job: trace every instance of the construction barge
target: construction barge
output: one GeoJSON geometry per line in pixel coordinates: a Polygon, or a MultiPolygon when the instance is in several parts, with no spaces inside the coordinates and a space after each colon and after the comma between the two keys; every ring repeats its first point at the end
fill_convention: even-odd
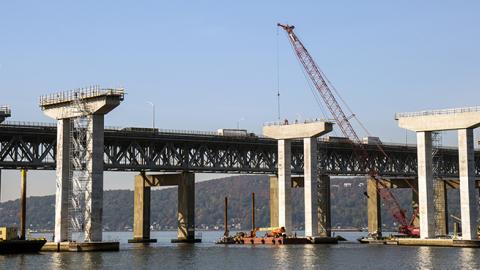
{"type": "Polygon", "coordinates": [[[31,253],[35,253],[40,251],[47,241],[44,239],[23,239],[20,236],[19,238],[17,228],[13,227],[0,227],[0,254],[10,254],[31,253]]]}
{"type": "Polygon", "coordinates": [[[297,237],[296,234],[293,236],[288,236],[284,227],[278,227],[260,228],[255,226],[255,194],[252,192],[252,229],[249,233],[241,232],[236,233],[234,236],[230,236],[228,228],[228,198],[225,196],[224,219],[224,226],[225,230],[224,234],[215,244],[222,244],[265,245],[283,245],[316,244],[338,244],[338,241],[344,241],[345,239],[339,236],[335,237],[297,237]],[[266,232],[263,237],[257,236],[257,233],[262,231],[266,232]]]}

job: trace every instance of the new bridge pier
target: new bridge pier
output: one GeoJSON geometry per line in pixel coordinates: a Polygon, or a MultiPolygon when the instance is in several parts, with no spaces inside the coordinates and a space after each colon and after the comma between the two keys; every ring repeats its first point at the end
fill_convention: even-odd
{"type": "Polygon", "coordinates": [[[71,209],[75,207],[72,202],[73,178],[74,170],[86,172],[79,181],[85,181],[85,190],[81,190],[85,199],[84,203],[85,207],[83,216],[84,220],[79,221],[84,231],[84,240],[88,245],[88,249],[94,249],[93,243],[102,243],[103,190],[104,150],[104,116],[119,105],[124,97],[124,89],[101,89],[97,87],[92,87],[73,91],[54,94],[40,98],[40,106],[45,115],[57,120],[56,169],[56,177],[55,234],[54,242],[58,243],[70,241],[73,228],[71,219],[73,218],[71,209]],[[76,129],[74,122],[76,118],[85,118],[87,123],[85,127],[76,129]],[[74,153],[76,147],[84,151],[82,160],[82,154],[74,153]],[[77,146],[83,142],[87,145],[77,146]]]}
{"type": "MultiPolygon", "coordinates": [[[[332,123],[316,121],[316,122],[288,124],[288,123],[269,125],[263,127],[263,134],[268,137],[278,140],[278,172],[277,177],[270,177],[271,223],[272,226],[276,225],[280,227],[284,227],[287,235],[291,235],[293,230],[292,213],[291,188],[298,181],[292,181],[291,170],[291,141],[295,139],[302,139],[304,151],[303,155],[304,161],[304,173],[303,178],[305,213],[305,236],[311,238],[315,238],[319,236],[330,237],[330,193],[329,191],[330,179],[328,175],[319,177],[318,167],[318,153],[317,138],[322,135],[326,134],[332,130],[332,123]]],[[[297,180],[298,176],[292,179],[297,180]]]]}
{"type": "Polygon", "coordinates": [[[178,203],[177,220],[178,224],[177,235],[177,239],[172,239],[172,243],[194,243],[202,241],[195,238],[195,177],[194,173],[188,172],[165,174],[146,174],[143,172],[135,176],[134,205],[134,227],[133,238],[128,241],[130,243],[145,243],[156,242],[156,239],[151,239],[150,234],[150,212],[151,196],[150,198],[151,187],[170,186],[178,186],[178,203]]]}

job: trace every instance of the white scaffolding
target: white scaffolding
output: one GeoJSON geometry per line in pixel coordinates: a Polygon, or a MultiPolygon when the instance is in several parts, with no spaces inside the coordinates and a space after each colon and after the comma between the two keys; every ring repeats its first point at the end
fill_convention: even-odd
{"type": "Polygon", "coordinates": [[[89,218],[90,214],[86,206],[86,202],[90,197],[88,186],[92,180],[91,174],[87,167],[92,157],[91,149],[87,146],[92,145],[88,142],[92,139],[91,131],[89,127],[92,120],[90,113],[83,98],[79,91],[73,95],[73,108],[79,116],[71,119],[70,140],[70,168],[69,191],[69,199],[70,201],[68,210],[70,220],[68,237],[69,241],[89,241],[87,234],[81,236],[77,239],[73,239],[73,232],[84,232],[85,220],[89,218]]]}

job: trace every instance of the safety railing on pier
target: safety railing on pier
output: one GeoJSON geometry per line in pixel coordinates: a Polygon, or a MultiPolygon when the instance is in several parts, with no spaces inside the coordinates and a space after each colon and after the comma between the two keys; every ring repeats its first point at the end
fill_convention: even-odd
{"type": "Polygon", "coordinates": [[[266,122],[265,121],[264,126],[279,126],[286,125],[299,124],[303,124],[319,122],[332,122],[335,120],[329,119],[315,119],[297,120],[292,121],[294,122],[289,122],[287,119],[283,121],[276,121],[266,122]]]}
{"type": "Polygon", "coordinates": [[[454,108],[450,109],[432,110],[428,110],[416,112],[412,112],[398,113],[395,114],[395,119],[398,120],[399,118],[414,117],[422,116],[437,115],[443,115],[454,114],[472,112],[480,112],[480,106],[475,106],[477,107],[454,108]]]}
{"type": "Polygon", "coordinates": [[[83,99],[96,97],[103,96],[119,96],[123,100],[125,93],[124,88],[100,88],[98,85],[94,86],[83,88],[67,91],[60,92],[52,94],[44,95],[39,98],[39,102],[40,106],[50,105],[59,103],[70,102],[77,99],[83,99]]]}

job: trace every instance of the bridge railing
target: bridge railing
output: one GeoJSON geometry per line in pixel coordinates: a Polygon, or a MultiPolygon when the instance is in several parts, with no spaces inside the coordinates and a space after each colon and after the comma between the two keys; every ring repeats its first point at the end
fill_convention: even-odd
{"type": "Polygon", "coordinates": [[[40,96],[39,101],[40,106],[50,105],[59,103],[70,102],[76,99],[82,99],[108,95],[109,96],[119,96],[123,100],[125,92],[123,88],[101,88],[97,85],[89,87],[66,91],[40,96]]]}
{"type": "Polygon", "coordinates": [[[21,121],[6,121],[0,124],[0,125],[7,126],[26,127],[56,127],[56,123],[48,122],[39,122],[21,121]]]}
{"type": "Polygon", "coordinates": [[[335,120],[329,119],[320,119],[316,118],[317,119],[294,120],[293,122],[291,122],[287,121],[289,120],[279,121],[274,121],[266,122],[262,125],[267,126],[279,126],[286,125],[299,124],[303,124],[319,122],[331,122],[335,120]]]}
{"type": "Polygon", "coordinates": [[[475,106],[477,107],[454,108],[450,109],[430,110],[415,112],[396,113],[395,115],[395,119],[398,120],[399,118],[412,117],[424,116],[433,115],[439,115],[454,114],[470,112],[480,112],[480,106],[475,106]]]}

